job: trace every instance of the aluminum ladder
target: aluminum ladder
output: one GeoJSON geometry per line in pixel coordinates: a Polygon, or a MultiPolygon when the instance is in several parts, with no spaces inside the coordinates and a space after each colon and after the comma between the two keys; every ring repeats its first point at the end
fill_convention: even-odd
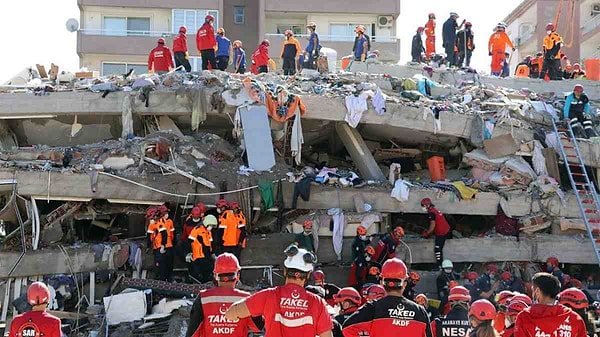
{"type": "Polygon", "coordinates": [[[577,140],[570,124],[566,123],[566,128],[562,128],[557,127],[556,122],[552,119],[553,128],[561,155],[568,173],[569,179],[578,204],[579,209],[582,217],[595,254],[597,264],[600,266],[600,201],[594,185],[590,180],[588,175],[579,149],[577,140]],[[572,162],[568,162],[570,158],[572,162]]]}

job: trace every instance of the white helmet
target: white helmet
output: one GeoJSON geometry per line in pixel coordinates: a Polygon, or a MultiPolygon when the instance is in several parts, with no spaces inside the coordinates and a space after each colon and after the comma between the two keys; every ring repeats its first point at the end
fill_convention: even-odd
{"type": "Polygon", "coordinates": [[[453,268],[453,262],[447,259],[443,261],[441,266],[443,270],[444,269],[449,268],[453,268]]]}
{"type": "Polygon", "coordinates": [[[314,266],[315,260],[315,256],[310,252],[303,248],[299,248],[295,245],[291,245],[284,251],[287,257],[284,261],[284,266],[289,269],[294,269],[299,270],[305,272],[312,272],[314,266]]]}
{"type": "Polygon", "coordinates": [[[204,218],[203,222],[205,226],[215,226],[219,223],[214,215],[208,215],[204,218]]]}

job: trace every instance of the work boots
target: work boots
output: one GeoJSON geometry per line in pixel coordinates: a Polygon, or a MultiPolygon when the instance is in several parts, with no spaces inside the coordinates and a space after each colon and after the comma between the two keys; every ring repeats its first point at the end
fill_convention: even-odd
{"type": "Polygon", "coordinates": [[[588,138],[581,123],[577,122],[575,123],[571,123],[571,127],[573,131],[575,138],[588,138]]]}

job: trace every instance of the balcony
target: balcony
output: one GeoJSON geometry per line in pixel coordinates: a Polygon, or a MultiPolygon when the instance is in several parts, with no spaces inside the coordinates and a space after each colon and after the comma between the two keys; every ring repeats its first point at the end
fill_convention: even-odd
{"type": "Polygon", "coordinates": [[[387,15],[391,14],[400,15],[400,0],[372,0],[368,1],[360,0],[305,0],[301,1],[295,0],[265,0],[265,9],[268,13],[269,11],[280,12],[329,13],[339,13],[350,14],[359,13],[380,14],[387,15]]]}
{"type": "Polygon", "coordinates": [[[585,39],[592,35],[599,30],[600,24],[600,15],[597,15],[582,24],[581,31],[583,38],[585,39]]]}
{"type": "Polygon", "coordinates": [[[170,9],[181,8],[195,8],[212,9],[219,10],[219,0],[171,0],[167,1],[161,0],[77,0],[78,6],[93,6],[116,7],[129,7],[152,8],[166,8],[170,9]]]}
{"type": "MultiPolygon", "coordinates": [[[[94,54],[140,55],[145,55],[156,46],[159,37],[164,37],[168,47],[172,45],[171,37],[174,36],[169,32],[147,31],[117,31],[95,30],[79,30],[77,38],[77,54],[83,54],[89,53],[94,54]]],[[[195,34],[188,34],[188,46],[192,51],[194,48],[195,34]]]]}

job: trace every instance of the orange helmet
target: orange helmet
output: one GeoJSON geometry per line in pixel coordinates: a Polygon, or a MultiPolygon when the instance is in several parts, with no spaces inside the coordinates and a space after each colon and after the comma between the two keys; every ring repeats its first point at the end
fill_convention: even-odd
{"type": "Polygon", "coordinates": [[[375,248],[372,246],[367,246],[365,250],[365,251],[367,255],[372,256],[375,254],[375,248]]]}
{"type": "Polygon", "coordinates": [[[529,306],[531,306],[533,302],[532,303],[532,299],[528,296],[524,294],[518,293],[516,293],[511,299],[510,301],[521,301],[525,303],[529,306]]]}
{"type": "Polygon", "coordinates": [[[383,265],[381,271],[381,276],[385,281],[386,279],[405,280],[407,277],[407,268],[404,262],[397,258],[393,258],[387,260],[383,265]]]}
{"type": "Polygon", "coordinates": [[[216,203],[216,207],[219,208],[227,208],[229,204],[227,200],[223,199],[219,199],[216,203]]]}
{"type": "Polygon", "coordinates": [[[559,303],[574,309],[586,309],[589,305],[587,298],[584,292],[579,289],[575,288],[569,288],[559,293],[557,298],[559,303]]]}
{"type": "Polygon", "coordinates": [[[477,272],[471,271],[472,272],[468,272],[465,276],[466,279],[469,280],[475,280],[479,277],[477,272]]]}
{"type": "Polygon", "coordinates": [[[496,317],[497,312],[493,304],[487,300],[481,299],[472,303],[469,310],[468,315],[470,317],[472,316],[476,318],[481,321],[485,321],[492,320],[496,317]]]}
{"type": "Polygon", "coordinates": [[[366,228],[362,226],[358,226],[356,230],[357,235],[361,236],[366,235],[367,235],[367,230],[366,228]]]}
{"type": "Polygon", "coordinates": [[[517,315],[526,308],[530,306],[524,302],[519,300],[515,301],[511,300],[508,305],[506,314],[509,316],[515,316],[517,315]]]}
{"type": "Polygon", "coordinates": [[[199,207],[194,207],[191,212],[191,216],[194,218],[198,218],[200,217],[202,213],[199,207]]]}
{"type": "Polygon", "coordinates": [[[507,290],[503,290],[505,291],[502,291],[496,295],[496,302],[500,305],[505,305],[516,295],[512,292],[507,290]]]}
{"type": "Polygon", "coordinates": [[[409,276],[412,281],[419,282],[420,280],[420,275],[418,273],[414,272],[410,272],[409,276]]]}
{"type": "Polygon", "coordinates": [[[29,304],[33,306],[38,305],[49,303],[50,299],[50,292],[48,288],[44,283],[40,282],[33,282],[29,287],[27,291],[27,300],[29,304]]]}
{"type": "Polygon", "coordinates": [[[449,280],[448,287],[450,290],[460,285],[459,284],[457,281],[454,280],[451,280],[450,282],[449,280]]]}
{"type": "Polygon", "coordinates": [[[380,271],[378,267],[376,266],[371,266],[368,271],[369,275],[374,276],[378,276],[380,273],[380,271]]]}
{"type": "Polygon", "coordinates": [[[215,258],[214,270],[214,274],[218,281],[225,282],[229,282],[237,280],[238,273],[241,269],[239,262],[236,256],[230,253],[224,253],[215,258]]]}
{"type": "Polygon", "coordinates": [[[341,289],[338,293],[333,296],[334,298],[335,303],[340,303],[344,301],[349,301],[355,304],[356,305],[360,305],[361,301],[361,296],[359,292],[355,289],[351,287],[346,287],[341,289]]]}
{"type": "Polygon", "coordinates": [[[380,299],[386,296],[386,292],[384,287],[378,284],[375,284],[370,286],[367,290],[366,296],[365,298],[367,301],[380,299]]]}
{"type": "Polygon", "coordinates": [[[393,229],[393,236],[398,239],[404,237],[405,233],[404,229],[400,226],[398,226],[393,229]]]}
{"type": "Polygon", "coordinates": [[[452,288],[449,293],[448,300],[450,302],[470,302],[471,298],[469,290],[462,286],[457,286],[453,288],[452,288]]]}
{"type": "Polygon", "coordinates": [[[415,302],[420,305],[425,306],[428,300],[427,296],[424,294],[418,294],[415,298],[415,302]]]}

